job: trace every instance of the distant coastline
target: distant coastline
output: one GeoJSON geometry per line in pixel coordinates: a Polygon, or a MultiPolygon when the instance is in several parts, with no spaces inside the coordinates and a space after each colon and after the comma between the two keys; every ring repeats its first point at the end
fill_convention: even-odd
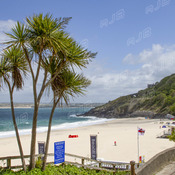
{"type": "MultiPolygon", "coordinates": [[[[3,106],[5,107],[0,106],[0,109],[10,109],[12,107],[8,106],[3,106]]],[[[28,108],[33,108],[30,106],[26,107],[28,106],[19,106],[14,108],[25,108],[23,109],[28,108]]]]}
{"type": "MultiPolygon", "coordinates": [[[[62,106],[57,106],[60,107],[93,107],[91,108],[99,106],[105,104],[103,103],[71,103],[67,106],[66,104],[62,104],[62,106]]],[[[34,107],[33,103],[15,103],[14,106],[16,108],[32,108],[34,107]]],[[[0,103],[0,109],[7,109],[11,108],[10,103],[0,103]]],[[[44,104],[40,104],[40,108],[47,108],[52,107],[52,104],[44,103],[46,104],[42,103],[44,104]]]]}
{"type": "MultiPolygon", "coordinates": [[[[33,104],[31,103],[25,103],[27,104],[23,103],[15,103],[14,106],[16,108],[32,108],[33,104]]],[[[11,107],[10,103],[0,103],[0,109],[7,109],[11,108],[11,107]]]]}

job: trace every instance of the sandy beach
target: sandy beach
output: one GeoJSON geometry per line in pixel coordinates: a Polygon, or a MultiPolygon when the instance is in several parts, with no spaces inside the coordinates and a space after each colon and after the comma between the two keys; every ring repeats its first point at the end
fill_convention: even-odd
{"type": "MultiPolygon", "coordinates": [[[[90,157],[90,135],[97,135],[97,155],[98,159],[125,162],[129,162],[132,160],[138,161],[137,131],[137,127],[143,128],[145,130],[145,134],[143,136],[139,136],[140,150],[140,155],[145,157],[145,161],[147,161],[156,154],[166,149],[174,146],[175,144],[174,142],[170,142],[168,139],[164,139],[156,138],[158,134],[159,134],[165,130],[168,130],[168,128],[160,128],[162,125],[158,119],[150,119],[152,120],[141,118],[134,118],[130,119],[117,119],[100,124],[96,125],[82,127],[63,130],[52,131],[49,149],[49,153],[54,153],[54,142],[61,141],[65,141],[65,147],[66,153],[69,153],[86,157],[90,157]],[[68,138],[69,134],[74,134],[78,135],[78,138],[68,138]],[[116,146],[114,146],[114,141],[116,141],[116,146]]],[[[17,143],[15,137],[9,138],[0,138],[0,157],[6,156],[19,155],[17,143]]],[[[21,139],[25,155],[30,153],[30,143],[31,139],[30,135],[22,135],[21,139]]],[[[45,141],[46,133],[37,133],[37,143],[40,141],[45,141]]],[[[36,146],[36,153],[38,153],[38,143],[36,146]]],[[[163,122],[166,123],[165,119],[163,122]]]]}

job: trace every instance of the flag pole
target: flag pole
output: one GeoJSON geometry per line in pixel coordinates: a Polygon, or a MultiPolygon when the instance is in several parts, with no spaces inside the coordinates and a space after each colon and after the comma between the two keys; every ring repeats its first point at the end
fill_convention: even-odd
{"type": "Polygon", "coordinates": [[[139,131],[138,133],[139,127],[137,125],[137,141],[138,153],[138,164],[139,162],[139,131]]]}

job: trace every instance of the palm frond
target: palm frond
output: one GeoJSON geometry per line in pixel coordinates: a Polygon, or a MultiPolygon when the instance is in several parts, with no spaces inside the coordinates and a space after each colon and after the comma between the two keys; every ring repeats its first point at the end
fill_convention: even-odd
{"type": "Polygon", "coordinates": [[[7,49],[13,46],[14,46],[18,47],[22,45],[27,44],[28,38],[28,34],[26,28],[27,27],[23,24],[19,22],[17,22],[17,23],[10,33],[4,33],[8,36],[10,40],[6,42],[3,43],[7,45],[8,45],[7,49]]]}
{"type": "Polygon", "coordinates": [[[10,70],[10,66],[7,60],[8,59],[2,58],[0,60],[0,88],[2,88],[4,83],[6,84],[6,81],[4,80],[9,79],[10,75],[9,74],[10,70]]]}
{"type": "Polygon", "coordinates": [[[24,83],[23,76],[23,75],[26,76],[28,71],[28,65],[24,57],[24,54],[22,50],[18,47],[18,48],[14,46],[12,47],[3,51],[5,52],[2,55],[5,61],[6,60],[7,60],[9,68],[9,72],[11,73],[12,83],[13,81],[14,85],[17,89],[21,89],[24,83]]]}
{"type": "Polygon", "coordinates": [[[97,53],[88,52],[87,49],[85,49],[80,45],[74,41],[72,41],[69,46],[68,50],[69,50],[67,57],[67,61],[73,66],[71,67],[75,66],[81,69],[82,68],[86,68],[87,64],[89,64],[90,61],[95,57],[97,53]]]}

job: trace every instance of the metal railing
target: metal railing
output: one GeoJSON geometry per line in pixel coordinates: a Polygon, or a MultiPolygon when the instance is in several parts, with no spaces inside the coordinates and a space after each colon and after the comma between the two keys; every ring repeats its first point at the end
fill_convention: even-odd
{"type": "MultiPolygon", "coordinates": [[[[95,160],[85,157],[71,154],[67,153],[65,153],[65,164],[70,164],[75,165],[79,167],[81,167],[98,170],[103,170],[113,172],[115,173],[116,171],[120,170],[129,171],[127,172],[131,171],[132,167],[131,162],[130,163],[118,162],[95,160]]],[[[19,156],[8,156],[6,157],[0,157],[0,161],[3,161],[3,168],[14,169],[21,169],[22,167],[21,163],[19,163],[13,162],[13,166],[12,164],[12,160],[19,160],[22,158],[19,156]]],[[[50,153],[49,152],[48,157],[54,157],[54,153],[50,153]]],[[[139,167],[139,164],[137,163],[133,166],[134,169],[139,167]]],[[[37,158],[45,155],[38,154],[34,156],[37,158]]],[[[30,157],[30,155],[25,155],[24,157],[25,159],[29,159],[30,157]]],[[[54,162],[52,160],[51,162],[47,162],[47,164],[54,164],[54,162]]]]}

